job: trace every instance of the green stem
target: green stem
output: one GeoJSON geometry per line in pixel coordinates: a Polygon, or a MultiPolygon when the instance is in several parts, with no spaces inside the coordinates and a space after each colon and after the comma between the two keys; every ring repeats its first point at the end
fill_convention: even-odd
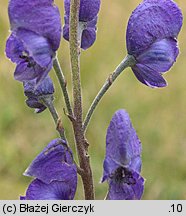
{"type": "Polygon", "coordinates": [[[71,59],[72,77],[73,88],[74,108],[74,118],[72,122],[73,123],[73,127],[78,155],[80,166],[80,167],[83,171],[81,174],[82,181],[84,187],[85,199],[93,200],[94,198],[94,191],[92,173],[90,165],[89,157],[88,152],[88,145],[86,140],[84,136],[83,125],[82,112],[83,114],[82,107],[82,96],[81,89],[80,66],[80,57],[79,59],[80,51],[80,38],[78,29],[79,25],[79,16],[80,0],[71,0],[70,15],[70,55],[71,59]]]}
{"type": "Polygon", "coordinates": [[[68,113],[69,116],[73,117],[73,114],[71,106],[69,97],[67,89],[67,83],[66,83],[64,75],[62,70],[60,66],[60,64],[58,60],[57,56],[56,56],[53,62],[53,66],[55,71],[61,87],[63,94],[66,106],[68,113]]]}
{"type": "Polygon", "coordinates": [[[52,117],[54,121],[56,126],[56,130],[57,130],[59,134],[62,139],[66,140],[64,132],[64,128],[63,127],[62,122],[53,104],[53,98],[50,98],[54,96],[41,96],[39,100],[47,107],[50,112],[52,117]]]}
{"type": "Polygon", "coordinates": [[[87,128],[93,114],[98,104],[108,90],[111,86],[113,83],[121,73],[122,71],[128,67],[129,67],[135,64],[136,62],[135,58],[131,55],[127,55],[125,59],[121,62],[115,70],[109,77],[104,84],[93,101],[88,111],[84,121],[83,128],[85,132],[87,128]]]}

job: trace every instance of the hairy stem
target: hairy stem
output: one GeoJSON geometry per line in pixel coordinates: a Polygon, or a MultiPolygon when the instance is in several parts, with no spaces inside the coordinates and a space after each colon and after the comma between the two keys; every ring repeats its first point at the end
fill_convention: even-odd
{"type": "Polygon", "coordinates": [[[60,66],[59,62],[57,58],[57,56],[56,56],[53,62],[53,66],[55,71],[61,87],[63,94],[66,106],[68,113],[68,115],[72,117],[73,115],[72,109],[71,106],[69,97],[67,89],[67,84],[62,70],[60,66]]]}
{"type": "Polygon", "coordinates": [[[82,99],[81,88],[80,67],[80,63],[79,59],[80,49],[79,33],[78,29],[79,25],[79,14],[80,0],[71,0],[70,14],[70,55],[71,59],[72,77],[73,88],[74,108],[74,118],[72,122],[73,123],[73,127],[78,155],[80,166],[80,167],[83,171],[81,174],[82,181],[84,187],[85,199],[89,200],[93,200],[94,198],[94,191],[92,173],[90,165],[89,157],[88,152],[88,144],[84,136],[83,125],[82,112],[83,114],[82,107],[82,99]]]}
{"type": "Polygon", "coordinates": [[[125,59],[121,62],[115,70],[109,77],[104,84],[93,101],[89,109],[85,118],[83,126],[84,132],[85,132],[93,114],[98,104],[108,90],[111,86],[113,83],[121,73],[122,71],[128,67],[129,67],[135,64],[136,62],[135,58],[131,55],[127,55],[125,59]]]}
{"type": "Polygon", "coordinates": [[[43,103],[48,109],[49,110],[54,121],[56,126],[56,130],[57,130],[59,134],[62,139],[66,140],[64,132],[64,128],[63,127],[62,122],[53,104],[53,100],[50,98],[52,97],[42,96],[40,98],[41,103],[43,103]]]}

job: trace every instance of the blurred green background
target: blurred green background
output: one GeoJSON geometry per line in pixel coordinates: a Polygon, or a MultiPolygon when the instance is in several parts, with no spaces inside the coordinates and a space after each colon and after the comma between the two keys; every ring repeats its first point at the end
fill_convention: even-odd
{"type": "MultiPolygon", "coordinates": [[[[146,179],[145,190],[143,199],[186,199],[186,80],[185,76],[186,60],[186,28],[184,25],[179,36],[179,44],[181,52],[176,64],[165,76],[169,84],[168,88],[160,89],[151,89],[143,85],[137,81],[130,69],[126,70],[115,83],[102,101],[93,118],[90,126],[88,129],[87,137],[90,143],[90,152],[96,190],[96,199],[103,199],[107,190],[107,184],[98,184],[102,175],[102,163],[104,158],[105,148],[105,136],[107,127],[113,114],[117,109],[124,108],[128,111],[143,145],[143,150],[142,154],[143,162],[143,167],[142,174],[146,179]]],[[[48,111],[38,115],[34,114],[32,110],[25,105],[22,85],[13,79],[13,74],[15,65],[8,60],[4,55],[4,51],[6,40],[9,34],[9,24],[7,12],[8,0],[0,0],[0,7],[1,11],[0,16],[0,199],[18,199],[19,195],[24,193],[30,181],[30,179],[22,175],[22,174],[34,157],[42,150],[47,143],[57,136],[53,122],[48,111]]],[[[132,11],[140,2],[140,0],[127,1],[119,0],[102,0],[102,6],[99,16],[97,40],[93,47],[82,53],[81,59],[82,79],[84,106],[86,112],[95,95],[105,80],[126,54],[125,41],[125,33],[128,19],[132,11]]],[[[64,104],[62,100],[61,91],[53,71],[51,71],[51,75],[54,81],[56,90],[55,97],[55,105],[63,119],[65,126],[67,135],[74,150],[73,138],[68,120],[63,113],[64,104]]],[[[59,52],[59,58],[63,69],[68,81],[68,88],[71,94],[71,84],[68,43],[62,40],[59,52]]],[[[184,0],[177,0],[185,15],[186,13],[186,5],[184,0]]],[[[63,1],[55,0],[61,11],[62,21],[63,19],[63,1]]],[[[76,198],[83,199],[81,184],[80,183],[76,198]]]]}

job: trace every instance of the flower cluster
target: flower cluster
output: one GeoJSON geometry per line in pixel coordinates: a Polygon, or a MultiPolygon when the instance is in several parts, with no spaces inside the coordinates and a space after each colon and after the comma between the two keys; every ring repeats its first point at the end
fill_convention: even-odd
{"type": "MultiPolygon", "coordinates": [[[[100,7],[100,0],[80,0],[79,22],[79,28],[80,34],[82,31],[81,44],[81,48],[85,50],[92,46],[96,39],[96,31],[97,17],[100,7]]],[[[70,9],[70,0],[64,0],[65,10],[65,16],[64,21],[65,19],[65,24],[63,28],[63,37],[67,40],[69,40],[69,29],[70,9]]]]}
{"type": "MultiPolygon", "coordinates": [[[[67,107],[71,109],[68,93],[64,76],[57,61],[56,52],[59,48],[62,34],[60,13],[53,0],[9,0],[9,6],[8,10],[11,29],[11,33],[6,44],[6,54],[9,59],[17,65],[14,74],[15,79],[23,83],[25,96],[27,97],[26,104],[30,107],[35,109],[38,114],[43,111],[48,107],[55,121],[57,130],[62,138],[52,140],[36,158],[32,162],[24,174],[34,179],[27,188],[26,195],[19,198],[23,200],[69,200],[74,199],[77,185],[77,170],[78,166],[74,163],[72,151],[67,144],[64,132],[60,133],[60,129],[63,128],[59,117],[54,107],[51,110],[47,103],[41,102],[45,100],[51,104],[53,100],[54,87],[51,79],[48,74],[52,67],[54,58],[54,67],[61,85],[67,107]]],[[[133,12],[129,20],[127,29],[126,38],[128,55],[124,62],[125,66],[120,64],[110,78],[104,85],[98,94],[90,108],[87,115],[89,121],[92,113],[100,100],[116,78],[126,66],[131,66],[135,75],[140,82],[151,87],[165,87],[167,84],[161,74],[170,69],[176,60],[179,53],[177,38],[182,26],[183,19],[181,11],[173,0],[144,0],[133,12]],[[133,63],[130,62],[130,56],[133,61],[133,63]]],[[[106,153],[103,166],[104,170],[102,180],[102,182],[107,181],[109,188],[106,199],[111,200],[128,200],[141,199],[144,189],[144,179],[141,175],[141,143],[132,124],[128,113],[124,110],[118,110],[114,115],[107,130],[106,143],[106,153]]],[[[86,117],[84,125],[76,116],[76,111],[80,109],[80,115],[77,117],[81,117],[81,95],[80,89],[81,85],[79,70],[76,70],[72,77],[77,79],[75,84],[73,79],[74,113],[68,115],[72,122],[80,160],[80,165],[79,172],[82,176],[85,192],[92,192],[91,197],[94,197],[91,170],[89,167],[89,160],[87,160],[88,148],[84,143],[86,142],[84,131],[86,123],[86,117]],[[89,191],[89,184],[92,188],[89,191]],[[87,173],[90,174],[87,179],[87,173]]],[[[78,24],[78,40],[81,43],[81,48],[85,50],[92,46],[96,39],[97,22],[101,1],[99,0],[80,0],[79,17],[76,17],[78,24]]],[[[63,31],[63,37],[69,41],[70,21],[70,10],[71,0],[64,0],[65,11],[63,31]]],[[[78,58],[73,62],[78,63],[78,58]]]]}
{"type": "Polygon", "coordinates": [[[53,64],[53,59],[55,55],[56,50],[59,48],[61,36],[61,25],[60,16],[58,8],[54,5],[53,0],[34,0],[30,1],[24,0],[10,0],[8,9],[11,28],[11,34],[7,40],[6,49],[6,53],[7,57],[11,59],[11,61],[17,64],[14,74],[15,79],[21,81],[27,81],[35,79],[37,84],[44,79],[47,75],[51,69],[53,64]]]}
{"type": "Polygon", "coordinates": [[[113,200],[129,200],[140,199],[143,193],[144,187],[144,179],[140,176],[141,168],[141,144],[136,132],[131,123],[130,118],[128,114],[125,110],[118,110],[114,115],[111,121],[107,131],[106,142],[106,154],[104,162],[104,171],[102,179],[102,182],[107,181],[109,185],[109,190],[106,199],[113,200]]]}
{"type": "Polygon", "coordinates": [[[71,150],[68,147],[65,140],[60,139],[56,139],[51,141],[45,149],[36,157],[28,168],[25,172],[24,175],[36,178],[30,183],[30,184],[26,192],[26,196],[21,196],[20,199],[33,200],[69,200],[73,199],[76,191],[77,183],[77,171],[76,166],[73,161],[73,158],[71,150]]]}
{"type": "Polygon", "coordinates": [[[166,81],[163,79],[162,74],[170,69],[176,60],[178,55],[179,51],[177,44],[177,37],[180,31],[182,24],[183,17],[181,11],[176,4],[176,3],[171,0],[144,0],[134,11],[129,19],[126,37],[127,43],[128,54],[133,55],[136,60],[136,64],[132,68],[135,75],[140,82],[151,87],[163,87],[167,85],[166,81]]]}

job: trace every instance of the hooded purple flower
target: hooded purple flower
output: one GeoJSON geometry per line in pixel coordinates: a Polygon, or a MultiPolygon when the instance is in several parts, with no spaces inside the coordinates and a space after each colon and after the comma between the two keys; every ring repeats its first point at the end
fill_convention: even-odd
{"type": "Polygon", "coordinates": [[[61,139],[56,139],[51,141],[48,145],[34,160],[25,172],[24,175],[35,178],[30,184],[26,192],[26,197],[21,196],[20,199],[33,200],[69,200],[73,199],[76,191],[77,183],[77,171],[76,166],[73,162],[73,158],[71,150],[67,146],[66,142],[61,139]]]}
{"type": "MultiPolygon", "coordinates": [[[[96,32],[97,28],[96,27],[97,21],[97,17],[100,7],[100,0],[81,0],[80,2],[79,21],[79,28],[83,30],[82,33],[81,44],[81,48],[85,50],[92,46],[96,39],[96,32]]],[[[63,37],[67,40],[69,41],[69,27],[70,7],[70,0],[66,0],[64,1],[65,9],[65,24],[63,28],[63,37]]]]}
{"type": "Polygon", "coordinates": [[[54,0],[34,0],[30,1],[24,0],[10,0],[8,9],[11,28],[11,34],[7,40],[6,49],[6,53],[7,57],[11,59],[11,61],[17,64],[14,75],[15,79],[21,81],[27,81],[35,79],[37,83],[45,78],[51,69],[53,64],[53,59],[56,51],[59,47],[61,35],[61,24],[59,10],[54,4],[54,0]]]}
{"type": "Polygon", "coordinates": [[[107,195],[107,199],[112,200],[129,200],[140,199],[143,193],[144,187],[144,179],[140,176],[141,168],[141,144],[136,132],[131,123],[128,113],[124,110],[118,110],[114,115],[111,121],[107,131],[106,142],[106,154],[103,167],[104,167],[104,171],[102,179],[102,182],[107,181],[109,185],[109,190],[107,195]]]}
{"type": "Polygon", "coordinates": [[[26,104],[31,108],[35,108],[36,113],[39,113],[45,110],[46,108],[47,107],[40,102],[40,97],[46,97],[52,101],[53,101],[53,97],[54,89],[52,81],[48,75],[43,81],[41,81],[39,85],[35,89],[36,84],[36,80],[37,79],[25,82],[24,83],[24,92],[28,99],[26,100],[26,104]]]}
{"type": "Polygon", "coordinates": [[[127,43],[128,54],[134,56],[136,60],[136,64],[132,68],[135,75],[140,82],[151,87],[165,87],[167,84],[165,80],[163,79],[162,74],[170,69],[176,60],[179,53],[177,42],[177,37],[179,33],[182,26],[182,21],[183,19],[181,11],[173,0],[144,0],[133,12],[129,20],[126,37],[127,43]]]}

